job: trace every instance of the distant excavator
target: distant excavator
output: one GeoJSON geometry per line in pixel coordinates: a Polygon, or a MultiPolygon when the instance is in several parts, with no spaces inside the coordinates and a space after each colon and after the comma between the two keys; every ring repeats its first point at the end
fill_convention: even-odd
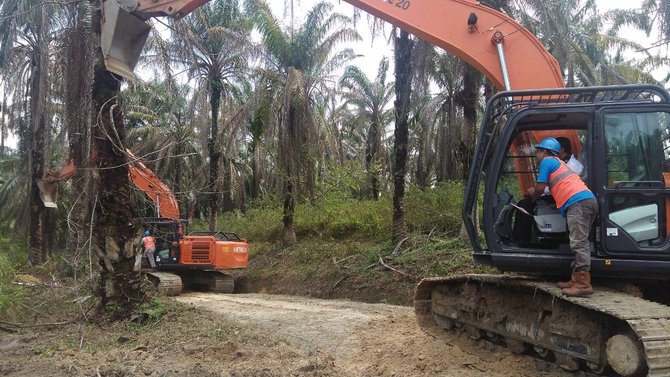
{"type": "MultiPolygon", "coordinates": [[[[143,270],[160,291],[168,295],[179,295],[184,287],[194,288],[223,293],[234,293],[234,280],[228,270],[243,269],[248,266],[248,258],[249,246],[246,240],[231,232],[195,232],[185,235],[186,222],[180,219],[180,212],[178,203],[172,191],[145,165],[128,150],[130,160],[129,173],[131,182],[151,199],[155,205],[159,217],[142,219],[144,230],[149,230],[156,241],[156,268],[151,270],[145,262],[143,270]]],[[[46,207],[57,207],[58,183],[70,179],[73,175],[76,168],[71,159],[66,165],[59,169],[47,172],[39,183],[42,199],[46,207]]]]}
{"type": "MultiPolygon", "coordinates": [[[[486,107],[466,189],[462,216],[478,263],[525,275],[471,275],[423,279],[416,289],[415,309],[420,326],[436,337],[444,337],[445,330],[463,331],[475,339],[483,338],[506,347],[513,352],[526,352],[555,362],[566,370],[584,369],[607,376],[670,376],[670,309],[666,295],[670,284],[670,177],[662,165],[670,156],[670,94],[658,86],[640,85],[578,88],[564,88],[563,75],[557,62],[534,35],[510,17],[472,0],[346,0],[347,2],[458,56],[482,72],[501,92],[494,96],[486,107]],[[585,182],[598,199],[599,213],[591,233],[591,274],[597,280],[596,292],[590,299],[564,297],[551,279],[569,272],[573,257],[566,235],[565,221],[554,206],[535,207],[528,238],[515,237],[511,208],[537,179],[537,168],[533,155],[534,144],[547,137],[569,137],[574,153],[584,160],[585,182]]],[[[109,70],[130,79],[148,32],[147,19],[160,15],[179,19],[208,0],[108,0],[104,2],[103,51],[109,70]]]]}

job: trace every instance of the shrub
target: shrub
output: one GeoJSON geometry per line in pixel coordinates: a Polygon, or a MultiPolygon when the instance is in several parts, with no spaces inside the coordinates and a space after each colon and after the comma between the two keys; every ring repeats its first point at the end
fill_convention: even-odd
{"type": "Polygon", "coordinates": [[[451,236],[457,236],[460,230],[462,221],[461,214],[461,210],[463,199],[463,184],[459,181],[452,181],[438,184],[435,188],[422,190],[414,187],[410,188],[407,193],[405,202],[406,214],[406,220],[409,228],[413,231],[425,232],[436,231],[451,236]]]}
{"type": "Polygon", "coordinates": [[[0,238],[0,313],[4,312],[9,308],[17,304],[23,294],[23,289],[17,286],[12,283],[17,272],[17,268],[27,262],[27,254],[18,252],[22,245],[15,245],[9,240],[0,238]]]}

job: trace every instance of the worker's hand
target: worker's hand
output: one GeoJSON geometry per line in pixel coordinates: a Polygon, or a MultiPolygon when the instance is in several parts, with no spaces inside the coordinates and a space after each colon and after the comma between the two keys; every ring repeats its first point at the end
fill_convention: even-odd
{"type": "Polygon", "coordinates": [[[526,197],[530,198],[534,198],[535,192],[535,188],[533,187],[531,187],[526,190],[526,197]]]}

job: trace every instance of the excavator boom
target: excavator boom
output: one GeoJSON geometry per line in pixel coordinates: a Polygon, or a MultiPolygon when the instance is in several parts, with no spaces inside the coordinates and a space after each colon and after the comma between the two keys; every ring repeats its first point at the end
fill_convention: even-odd
{"type": "MultiPolygon", "coordinates": [[[[128,150],[127,152],[132,160],[129,166],[129,177],[132,183],[138,188],[147,194],[156,205],[159,216],[174,219],[179,219],[180,215],[179,206],[175,196],[172,192],[153,172],[128,150]]],[[[43,178],[38,184],[40,189],[41,197],[46,207],[55,208],[58,194],[58,183],[70,179],[73,175],[76,168],[71,158],[64,166],[57,170],[47,172],[43,178]]]]}
{"type": "MultiPolygon", "coordinates": [[[[464,60],[479,70],[500,89],[519,89],[558,88],[564,86],[561,71],[557,62],[536,37],[513,19],[504,14],[471,0],[414,1],[404,0],[344,0],[350,4],[440,47],[464,60]]],[[[103,51],[108,69],[127,78],[133,78],[132,70],[136,63],[149,31],[149,25],[144,22],[149,17],[166,16],[178,19],[210,0],[106,0],[102,29],[103,51]]]]}
{"type": "Polygon", "coordinates": [[[179,205],[174,195],[167,185],[164,184],[153,172],[128,150],[126,150],[133,160],[130,165],[129,173],[132,183],[146,193],[156,205],[157,211],[161,217],[165,217],[173,219],[180,219],[179,205]]]}

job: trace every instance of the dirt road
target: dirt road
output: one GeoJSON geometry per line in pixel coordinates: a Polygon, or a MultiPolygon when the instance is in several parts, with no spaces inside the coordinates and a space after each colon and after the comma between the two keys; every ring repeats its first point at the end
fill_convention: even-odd
{"type": "MultiPolygon", "coordinates": [[[[492,345],[471,340],[464,335],[450,333],[445,341],[435,339],[423,333],[415,322],[413,308],[389,305],[314,299],[301,297],[258,294],[244,294],[230,295],[199,293],[187,293],[175,299],[181,302],[216,313],[241,326],[249,327],[268,335],[278,344],[285,344],[292,352],[286,357],[277,357],[276,353],[269,354],[265,360],[254,359],[252,363],[244,367],[237,365],[246,374],[279,375],[283,374],[300,375],[387,376],[572,376],[548,363],[536,360],[529,356],[515,355],[492,345]]],[[[256,354],[259,350],[248,350],[256,354]]]]}

